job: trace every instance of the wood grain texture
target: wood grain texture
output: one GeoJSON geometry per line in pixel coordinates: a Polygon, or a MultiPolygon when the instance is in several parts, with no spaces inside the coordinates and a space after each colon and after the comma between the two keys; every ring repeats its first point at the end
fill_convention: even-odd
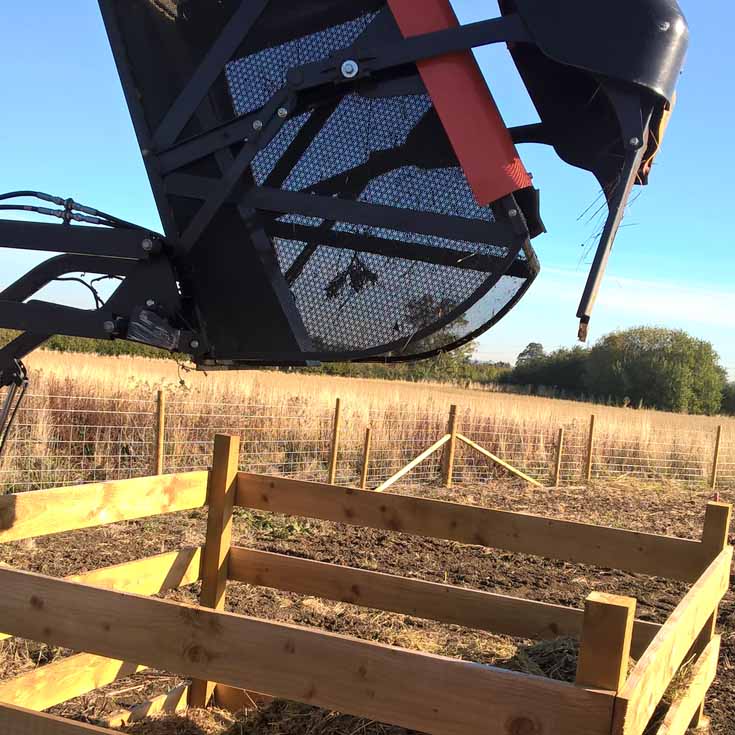
{"type": "Polygon", "coordinates": [[[264,689],[272,695],[440,735],[464,735],[478,730],[491,735],[538,732],[548,735],[609,735],[614,696],[607,692],[592,691],[569,684],[341,636],[178,603],[90,587],[7,568],[0,568],[0,611],[5,627],[15,634],[123,660],[135,660],[152,667],[245,689],[264,689]]]}
{"type": "Polygon", "coordinates": [[[694,541],[505,511],[470,506],[447,502],[392,494],[383,494],[298,480],[271,477],[240,472],[238,479],[237,505],[256,509],[444,539],[622,570],[649,574],[687,581],[697,579],[704,569],[702,544],[694,541]]]}
{"type": "Polygon", "coordinates": [[[248,709],[257,709],[268,704],[273,701],[273,697],[264,694],[226,686],[218,683],[215,687],[214,697],[215,705],[220,708],[235,713],[248,709]]]}
{"type": "Polygon", "coordinates": [[[462,434],[458,434],[457,438],[464,443],[492,461],[492,462],[506,470],[515,476],[537,487],[544,487],[542,483],[527,475],[517,468],[493,454],[491,452],[462,434]]]}
{"type": "Polygon", "coordinates": [[[388,488],[411,471],[445,444],[450,441],[451,437],[448,433],[425,450],[394,474],[374,489],[374,492],[382,493],[388,488]]]}
{"type": "MultiPolygon", "coordinates": [[[[200,578],[201,549],[197,547],[189,547],[184,549],[107,567],[80,574],[64,577],[68,581],[145,595],[151,595],[197,582],[200,578]]],[[[13,637],[3,632],[0,636],[0,641],[13,637]]]]}
{"type": "Polygon", "coordinates": [[[640,735],[679,668],[728,588],[733,551],[731,546],[720,553],[675,609],[635,667],[616,701],[613,735],[640,735]]]}
{"type": "Polygon", "coordinates": [[[121,710],[106,717],[102,724],[107,727],[118,728],[134,723],[155,715],[166,714],[172,714],[186,710],[188,697],[189,684],[182,684],[166,693],[128,709],[121,710]]]}
{"type": "MultiPolygon", "coordinates": [[[[240,547],[232,547],[229,568],[230,580],[334,600],[513,636],[538,640],[567,636],[579,636],[582,630],[583,610],[448,585],[364,570],[240,547]]],[[[635,628],[634,652],[641,655],[661,626],[639,620],[635,628]]]]}
{"type": "Polygon", "coordinates": [[[82,653],[42,666],[11,679],[0,682],[0,702],[10,704],[32,710],[42,711],[144,670],[146,667],[90,654],[82,653]]]}
{"type": "Polygon", "coordinates": [[[148,477],[0,496],[0,543],[35,537],[168,513],[202,507],[206,504],[207,471],[148,477]]]}
{"type": "Polygon", "coordinates": [[[721,636],[714,636],[694,664],[687,689],[682,696],[673,702],[663,721],[655,735],[685,735],[693,718],[697,713],[708,690],[715,680],[721,643],[721,636]]]}
{"type": "Polygon", "coordinates": [[[5,735],[120,735],[112,730],[72,721],[67,719],[23,709],[10,705],[0,703],[0,731],[5,735]]]}

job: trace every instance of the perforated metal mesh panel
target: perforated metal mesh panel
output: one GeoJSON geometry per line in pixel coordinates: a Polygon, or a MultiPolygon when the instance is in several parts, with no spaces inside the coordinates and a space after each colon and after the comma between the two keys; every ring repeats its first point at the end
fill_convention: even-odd
{"type": "MultiPolygon", "coordinates": [[[[498,320],[524,291],[537,272],[536,262],[529,245],[525,253],[519,242],[476,242],[394,230],[387,226],[361,225],[291,213],[270,218],[281,227],[271,238],[281,271],[288,283],[315,354],[357,358],[382,356],[397,359],[449,348],[470,338],[498,320]]],[[[252,161],[251,172],[255,184],[409,210],[420,220],[422,212],[456,216],[492,225],[498,213],[477,204],[415,68],[407,73],[403,88],[381,88],[380,82],[361,88],[337,88],[286,122],[274,140],[252,161]],[[279,166],[286,155],[297,162],[286,170],[279,166]]],[[[371,24],[380,22],[385,28],[387,9],[361,13],[356,2],[356,17],[307,35],[293,38],[230,62],[225,72],[235,114],[246,115],[262,107],[285,82],[289,68],[324,59],[371,33],[371,24]]]]}

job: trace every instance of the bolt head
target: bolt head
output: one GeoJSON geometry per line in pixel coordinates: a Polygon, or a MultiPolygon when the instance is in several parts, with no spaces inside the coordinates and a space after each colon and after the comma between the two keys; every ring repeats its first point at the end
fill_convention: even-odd
{"type": "Polygon", "coordinates": [[[510,209],[508,213],[511,218],[513,218],[517,216],[518,214],[518,210],[516,209],[510,209]]]}
{"type": "Polygon", "coordinates": [[[149,238],[146,238],[142,241],[141,246],[144,252],[150,252],[154,249],[154,245],[153,241],[149,238]]]}
{"type": "Polygon", "coordinates": [[[106,333],[111,334],[115,332],[116,328],[114,321],[105,321],[103,324],[103,328],[106,333]]]}
{"type": "Polygon", "coordinates": [[[664,21],[659,23],[659,29],[663,32],[664,32],[668,31],[671,27],[671,23],[668,21],[664,21]]]}
{"type": "Polygon", "coordinates": [[[260,120],[255,120],[252,125],[252,126],[255,131],[259,131],[262,130],[263,126],[263,122],[260,120]]]}
{"type": "Polygon", "coordinates": [[[151,299],[148,299],[146,302],[146,306],[150,308],[154,307],[156,304],[155,300],[151,299]]]}
{"type": "Polygon", "coordinates": [[[349,59],[343,62],[341,66],[341,72],[344,78],[351,79],[357,76],[359,72],[359,67],[358,63],[354,60],[349,59]]]}
{"type": "Polygon", "coordinates": [[[199,340],[193,339],[195,340],[191,340],[190,345],[191,349],[195,350],[199,348],[200,344],[199,340]]]}
{"type": "Polygon", "coordinates": [[[277,114],[279,118],[284,119],[288,117],[288,109],[284,107],[282,107],[278,109],[277,114]]]}
{"type": "Polygon", "coordinates": [[[636,137],[631,137],[629,141],[630,146],[634,148],[638,148],[641,144],[640,138],[636,137]]]}

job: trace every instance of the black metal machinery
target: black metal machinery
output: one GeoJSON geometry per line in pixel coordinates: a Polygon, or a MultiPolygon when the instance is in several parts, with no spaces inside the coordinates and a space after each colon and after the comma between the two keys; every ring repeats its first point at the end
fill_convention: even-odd
{"type": "Polygon", "coordinates": [[[0,209],[26,209],[61,218],[60,225],[0,220],[0,247],[66,253],[46,260],[0,293],[0,325],[22,333],[0,351],[0,385],[13,387],[0,418],[7,419],[26,379],[20,359],[54,334],[131,340],[187,354],[202,369],[231,369],[259,365],[303,365],[319,361],[416,359],[451,349],[476,337],[511,310],[540,270],[529,240],[544,231],[536,193],[514,146],[531,142],[552,145],[563,160],[593,172],[604,190],[610,211],[578,313],[583,339],[604,269],[633,184],[645,183],[671,108],[688,40],[686,21],[674,0],[500,0],[501,16],[461,27],[444,0],[98,0],[165,233],[159,235],[77,203],[38,192],[9,192],[0,209]],[[472,47],[506,42],[542,122],[507,130],[471,53],[472,47]],[[47,283],[77,272],[120,280],[111,296],[88,311],[31,298],[47,283]],[[57,208],[15,203],[30,194],[57,208]]]}

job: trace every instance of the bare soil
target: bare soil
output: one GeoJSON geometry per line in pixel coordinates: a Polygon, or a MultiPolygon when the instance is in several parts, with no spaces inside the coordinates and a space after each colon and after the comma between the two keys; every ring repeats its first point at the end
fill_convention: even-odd
{"type": "MultiPolygon", "coordinates": [[[[684,584],[627,573],[406,535],[238,510],[233,537],[235,543],[308,558],[578,607],[592,590],[636,596],[639,618],[662,623],[687,591],[684,584]]],[[[538,647],[533,642],[283,592],[233,583],[228,588],[227,607],[229,611],[319,628],[355,637],[570,680],[577,662],[575,641],[561,640],[538,647]]],[[[597,487],[541,490],[501,482],[482,488],[447,489],[415,486],[400,492],[698,539],[708,495],[672,487],[657,491],[624,483],[597,487]]],[[[203,542],[205,512],[198,511],[0,546],[0,562],[55,576],[73,574],[203,542]]],[[[150,735],[404,735],[406,730],[297,704],[280,701],[236,716],[215,710],[155,719],[129,726],[124,732],[150,735]]],[[[52,712],[87,722],[99,722],[105,716],[173,688],[180,680],[164,672],[147,671],[55,708],[52,712]]],[[[735,594],[729,592],[720,609],[719,629],[724,639],[718,677],[705,705],[715,735],[732,735],[735,731],[735,594]]],[[[7,678],[71,653],[33,642],[12,639],[0,644],[0,678],[7,678]]],[[[195,601],[199,589],[195,585],[166,594],[173,599],[195,601]]],[[[721,499],[735,501],[734,493],[721,499]]]]}

